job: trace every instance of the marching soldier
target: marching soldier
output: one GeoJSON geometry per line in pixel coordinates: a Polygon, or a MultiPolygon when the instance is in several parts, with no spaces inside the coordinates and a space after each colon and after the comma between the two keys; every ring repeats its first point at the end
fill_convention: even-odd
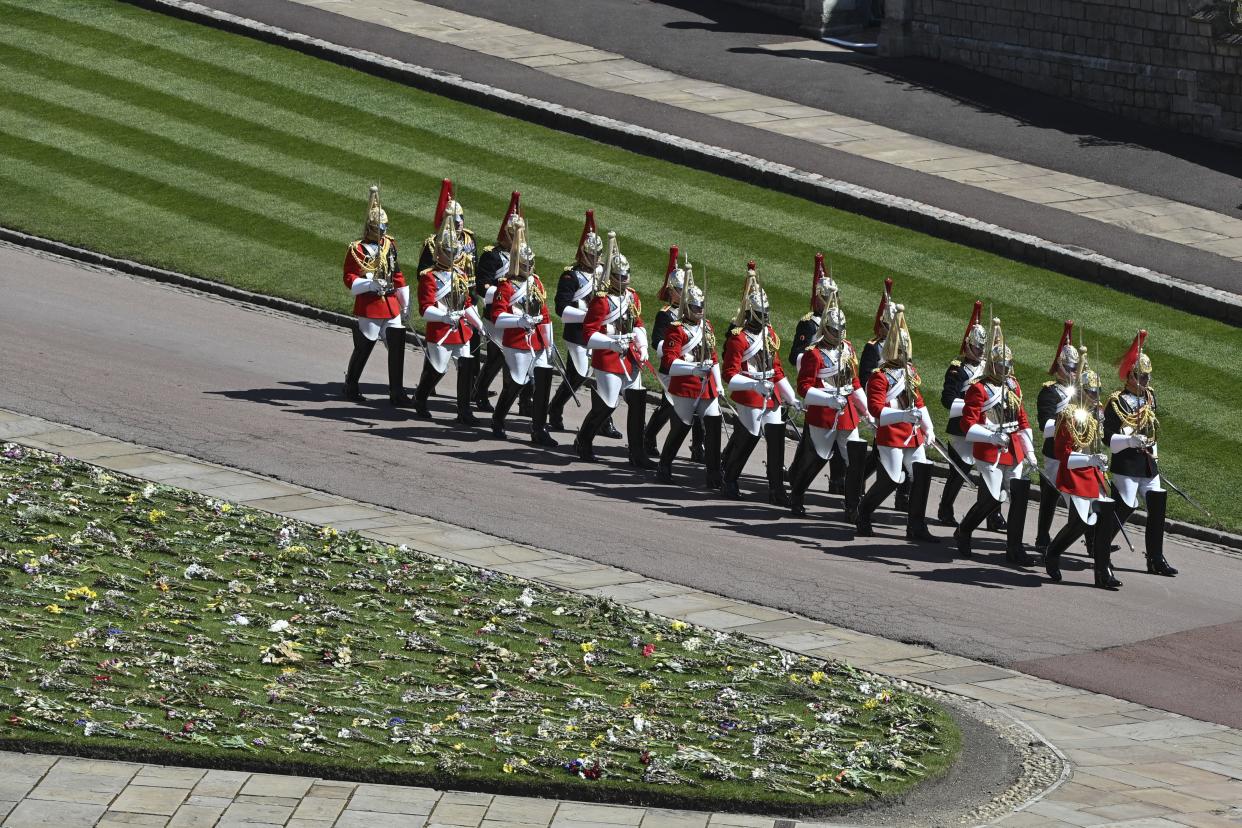
{"type": "MultiPolygon", "coordinates": [[[[679,318],[685,282],[685,273],[677,264],[678,249],[675,245],[670,247],[669,260],[664,283],[657,295],[660,300],[665,303],[656,314],[652,328],[651,338],[652,346],[660,359],[658,377],[664,390],[660,404],[650,417],[644,433],[644,445],[648,456],[657,457],[661,454],[658,444],[659,431],[669,422],[673,412],[673,404],[668,390],[670,378],[663,369],[662,352],[663,342],[671,324],[679,318]]],[[[694,418],[692,424],[691,461],[703,463],[703,427],[699,418],[694,418]]]]}
{"type": "Polygon", "coordinates": [[[858,373],[858,358],[853,346],[846,338],[846,319],[834,292],[827,297],[827,305],[821,309],[818,329],[798,356],[798,390],[804,396],[805,422],[803,435],[789,470],[791,513],[799,516],[807,514],[804,504],[805,493],[825,463],[844,456],[845,478],[844,490],[846,513],[856,510],[860,499],[868,443],[858,436],[858,422],[871,419],[858,373]]]}
{"type": "Polygon", "coordinates": [[[602,423],[614,412],[623,394],[627,407],[627,433],[629,464],[641,469],[655,468],[646,454],[643,439],[645,420],[646,392],[642,384],[641,370],[648,361],[646,332],[641,317],[641,304],[637,292],[631,288],[628,260],[616,248],[616,233],[610,232],[602,289],[596,292],[583,321],[583,332],[586,337],[596,378],[591,410],[580,427],[575,443],[580,459],[594,462],[593,441],[602,423]]]}
{"type": "Polygon", "coordinates": [[[906,539],[938,543],[926,526],[925,513],[931,478],[931,465],[926,456],[925,444],[935,442],[934,428],[919,389],[921,382],[912,360],[912,344],[903,307],[896,304],[883,349],[883,361],[867,382],[868,410],[877,422],[876,441],[879,468],[876,479],[859,504],[855,517],[857,536],[868,537],[874,535],[871,518],[875,510],[908,478],[912,479],[907,511],[906,539]]]}
{"type": "Polygon", "coordinates": [[[417,272],[421,273],[434,265],[434,253],[437,237],[446,214],[453,216],[453,225],[459,252],[459,259],[455,264],[473,279],[475,274],[476,254],[476,243],[473,231],[465,227],[462,207],[456,199],[451,179],[442,179],[441,189],[433,221],[432,234],[426,237],[421,246],[417,272]]]}
{"type": "Polygon", "coordinates": [[[353,351],[347,367],[343,396],[358,403],[364,401],[358,385],[363,370],[377,339],[382,335],[388,352],[389,399],[392,406],[404,408],[412,403],[403,386],[405,347],[405,330],[402,320],[410,308],[409,288],[399,266],[395,239],[387,234],[388,218],[380,203],[378,185],[370,187],[367,217],[361,239],[350,245],[345,257],[343,269],[344,283],[354,297],[353,351]]]}
{"type": "Polygon", "coordinates": [[[452,216],[446,213],[434,249],[434,265],[419,274],[418,301],[420,312],[426,322],[424,342],[425,356],[422,373],[414,398],[414,407],[421,417],[430,418],[427,400],[447,370],[451,359],[457,360],[457,423],[468,426],[478,424],[470,408],[470,397],[477,366],[470,344],[474,331],[483,331],[482,321],[472,303],[469,275],[455,265],[461,254],[457,246],[460,239],[454,229],[452,216]]]}
{"type": "Polygon", "coordinates": [[[668,396],[672,413],[669,432],[660,455],[656,477],[663,483],[673,483],[672,464],[688,432],[701,420],[704,436],[705,486],[712,489],[721,487],[720,466],[722,421],[719,399],[723,386],[716,351],[716,339],[713,327],[705,317],[705,291],[694,284],[692,267],[688,262],[683,273],[684,283],[681,291],[678,318],[671,323],[664,339],[661,360],[661,372],[669,377],[668,396]]]}
{"type": "MultiPolygon", "coordinates": [[[[597,233],[593,210],[588,210],[577,250],[575,262],[564,270],[558,282],[555,300],[556,309],[563,322],[562,332],[568,356],[567,372],[568,382],[561,383],[549,407],[549,424],[553,430],[564,430],[563,413],[565,406],[591,373],[591,356],[583,326],[589,305],[593,299],[602,270],[600,263],[604,245],[597,233]]],[[[615,439],[622,437],[609,415],[602,424],[596,434],[615,439]]]]}
{"type": "Polygon", "coordinates": [[[546,305],[546,291],[534,268],[535,255],[526,242],[525,222],[519,217],[513,221],[512,246],[509,257],[510,269],[508,275],[497,278],[494,297],[489,307],[494,327],[500,340],[505,364],[504,384],[492,417],[492,429],[495,436],[506,439],[504,424],[509,410],[523,388],[533,381],[534,391],[531,437],[532,444],[554,448],[557,444],[547,431],[547,412],[554,369],[549,359],[549,350],[554,347],[551,322],[545,321],[546,305]]]}
{"type": "Polygon", "coordinates": [[[1076,373],[1076,388],[1070,402],[1058,415],[1054,443],[1057,466],[1056,486],[1067,507],[1068,520],[1050,543],[1045,553],[1045,569],[1051,581],[1060,582],[1062,577],[1059,565],[1061,554],[1075,541],[1086,533],[1092,538],[1095,586],[1113,591],[1123,585],[1114,575],[1111,566],[1111,532],[1099,529],[1116,521],[1113,499],[1109,497],[1104,471],[1109,463],[1103,452],[1101,438],[1102,427],[1095,410],[1098,404],[1100,385],[1098,375],[1087,367],[1087,352],[1084,347],[1079,355],[1076,373]]]}
{"type": "Polygon", "coordinates": [[[1140,330],[1120,364],[1119,375],[1126,387],[1110,396],[1105,410],[1104,429],[1112,456],[1110,467],[1113,478],[1112,496],[1116,503],[1117,526],[1109,525],[1105,534],[1110,545],[1118,530],[1137,507],[1139,498],[1144,500],[1147,510],[1145,533],[1147,572],[1172,577],[1179,571],[1167,563],[1163,553],[1167,493],[1161,484],[1157,444],[1159,425],[1155,395],[1150,383],[1153,363],[1143,349],[1148,332],[1140,330]]]}
{"type": "Polygon", "coordinates": [[[784,484],[784,423],[781,410],[784,404],[800,407],[791,384],[784,374],[779,355],[779,338],[769,323],[770,308],[767,295],[759,284],[753,260],[748,266],[741,307],[728,333],[723,356],[723,377],[729,391],[738,422],[726,447],[722,461],[722,491],[726,497],[736,498],[740,496],[738,480],[750,455],[762,436],[767,446],[768,501],[773,505],[789,506],[788,496],[784,484]]]}
{"type": "Polygon", "coordinates": [[[1058,418],[1075,399],[1079,359],[1079,351],[1072,344],[1073,321],[1067,319],[1049,372],[1054,378],[1043,384],[1037,397],[1037,421],[1043,433],[1042,456],[1044,474],[1040,477],[1040,501],[1038,510],[1035,549],[1038,554],[1045,554],[1051,541],[1050,531],[1059,494],[1055,486],[1059,471],[1059,462],[1056,457],[1055,441],[1058,418]]]}
{"type": "MultiPolygon", "coordinates": [[[[870,378],[883,361],[883,349],[895,316],[896,306],[892,301],[893,278],[885,278],[884,289],[873,324],[873,338],[864,345],[860,355],[859,371],[862,384],[865,390],[870,378]]],[[[907,477],[899,486],[896,493],[894,508],[899,511],[905,511],[908,507],[910,481],[907,477]]],[[[878,469],[878,452],[872,451],[868,456],[864,474],[864,481],[878,469]]]]}
{"type": "MultiPolygon", "coordinates": [[[[961,423],[966,393],[971,384],[979,378],[982,370],[982,357],[987,336],[983,327],[979,324],[983,303],[977,299],[960,346],[958,359],[952,360],[946,372],[942,388],[941,403],[950,412],[946,430],[949,435],[948,447],[954,456],[950,458],[962,471],[973,468],[972,453],[961,423]]],[[[946,480],[937,514],[938,521],[943,525],[956,527],[959,523],[954,516],[954,502],[965,481],[961,475],[952,472],[946,480]]]]}
{"type": "MultiPolygon", "coordinates": [[[[788,358],[789,364],[798,370],[803,352],[819,334],[823,314],[831,301],[837,297],[838,287],[825,268],[823,253],[816,253],[810,296],[810,311],[800,319],[796,327],[788,358]]],[[[846,460],[844,451],[832,452],[829,462],[829,494],[843,494],[845,490],[846,460]]]]}
{"type": "Polygon", "coordinates": [[[974,464],[982,479],[978,500],[966,514],[954,533],[959,553],[968,558],[971,554],[972,534],[988,515],[1000,509],[1007,500],[1010,504],[1005,559],[1018,566],[1029,566],[1031,562],[1022,541],[1030,484],[1024,474],[1027,463],[1034,460],[1032,433],[1023,405],[1021,388],[1012,374],[1013,359],[1011,350],[1005,344],[999,319],[993,318],[986,363],[981,377],[966,390],[960,424],[972,449],[974,464]]]}
{"type": "MultiPolygon", "coordinates": [[[[505,363],[503,347],[497,344],[499,338],[491,319],[490,305],[493,299],[498,280],[509,273],[511,267],[510,256],[517,224],[521,219],[520,193],[513,190],[509,205],[498,232],[496,244],[485,247],[478,261],[474,286],[474,301],[482,310],[487,354],[479,373],[474,390],[474,404],[482,412],[492,412],[493,408],[489,400],[491,384],[500,373],[505,363]]],[[[528,414],[529,388],[523,388],[519,412],[524,415],[528,414]]]]}

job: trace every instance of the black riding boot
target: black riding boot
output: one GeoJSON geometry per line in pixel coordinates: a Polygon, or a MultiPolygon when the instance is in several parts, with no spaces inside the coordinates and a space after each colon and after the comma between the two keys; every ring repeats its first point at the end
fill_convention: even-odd
{"type": "Polygon", "coordinates": [[[644,432],[646,421],[646,390],[641,388],[627,390],[624,395],[627,407],[627,434],[629,458],[629,464],[640,469],[652,469],[656,466],[647,455],[644,446],[644,432]]]}
{"type": "Polygon", "coordinates": [[[585,378],[578,374],[571,359],[566,366],[566,375],[569,383],[562,381],[548,406],[547,415],[548,424],[551,430],[564,430],[563,412],[565,407],[571,400],[576,392],[585,383],[585,378]]]}
{"type": "Polygon", "coordinates": [[[704,441],[705,486],[710,489],[720,489],[722,484],[721,471],[721,458],[722,416],[703,416],[702,421],[704,441]]]}
{"type": "Polygon", "coordinates": [[[857,511],[862,495],[868,444],[862,441],[848,441],[846,445],[846,453],[847,465],[846,469],[844,503],[846,514],[846,520],[851,523],[856,522],[857,511]]]}
{"type": "Polygon", "coordinates": [[[1058,565],[1063,552],[1088,530],[1087,525],[1081,520],[1076,509],[1071,506],[1068,510],[1068,520],[1050,543],[1044,555],[1044,561],[1045,569],[1051,581],[1058,583],[1063,579],[1058,565]]]}
{"type": "Polygon", "coordinates": [[[770,504],[785,507],[789,507],[789,500],[784,483],[785,469],[784,459],[785,423],[766,424],[763,429],[766,442],[767,454],[766,463],[769,492],[768,497],[770,504]]]}
{"type": "Polygon", "coordinates": [[[437,385],[444,374],[435,370],[429,359],[425,358],[419,382],[413,400],[415,410],[420,417],[430,419],[431,415],[427,403],[429,396],[434,392],[437,385]]]}
{"type": "Polygon", "coordinates": [[[704,429],[702,418],[698,417],[694,417],[691,426],[691,439],[690,458],[692,462],[701,463],[705,463],[704,437],[705,439],[704,429]]]}
{"type": "Polygon", "coordinates": [[[1002,513],[998,510],[990,515],[987,520],[987,530],[993,532],[1000,534],[1007,534],[1007,523],[1002,513]]]}
{"type": "Polygon", "coordinates": [[[986,485],[980,485],[977,498],[975,503],[962,519],[953,535],[957,546],[959,555],[963,557],[971,557],[972,553],[971,544],[973,534],[986,519],[1000,507],[1000,501],[994,499],[986,485]]]}
{"type": "Polygon", "coordinates": [[[530,382],[520,387],[518,401],[518,411],[519,415],[529,417],[533,416],[533,384],[530,382]]]}
{"type": "Polygon", "coordinates": [[[1167,491],[1149,491],[1146,496],[1147,518],[1145,529],[1145,540],[1147,567],[1148,573],[1166,576],[1175,576],[1178,570],[1170,565],[1164,558],[1163,549],[1167,500],[1167,491]]]}
{"type": "Polygon", "coordinates": [[[898,486],[894,500],[894,510],[903,512],[908,510],[910,501],[910,492],[912,484],[911,476],[907,475],[906,479],[898,486]]]}
{"type": "MultiPolygon", "coordinates": [[[[940,524],[946,526],[957,526],[958,522],[954,515],[954,506],[956,498],[965,483],[962,476],[951,468],[944,486],[937,513],[937,519],[940,524]]],[[[968,471],[971,465],[963,462],[955,449],[950,446],[949,450],[953,455],[952,460],[960,468],[968,471]]]]}
{"type": "Polygon", "coordinates": [[[364,402],[365,400],[359,389],[359,381],[366,363],[375,345],[375,341],[369,339],[355,326],[352,331],[353,349],[348,363],[343,393],[346,398],[356,402],[364,402]]]}
{"type": "Polygon", "coordinates": [[[726,498],[736,499],[740,497],[738,482],[743,469],[751,453],[760,440],[760,435],[752,435],[739,423],[735,424],[732,435],[725,449],[725,458],[722,471],[722,493],[726,498]]]}
{"type": "Polygon", "coordinates": [[[672,464],[686,437],[690,430],[690,426],[686,424],[674,413],[669,422],[669,431],[659,457],[659,463],[656,476],[660,482],[670,484],[674,482],[672,474],[672,464]]]}
{"type": "Polygon", "coordinates": [[[659,457],[662,453],[658,445],[658,436],[661,429],[670,422],[673,412],[672,405],[666,398],[662,398],[660,403],[651,416],[644,429],[644,449],[649,457],[659,457]]]}
{"type": "Polygon", "coordinates": [[[926,523],[926,509],[930,488],[932,464],[924,462],[916,462],[912,464],[913,473],[910,477],[911,481],[907,513],[906,536],[908,540],[916,540],[928,543],[938,543],[939,539],[931,534],[926,523]]]}
{"type": "Polygon", "coordinates": [[[898,487],[898,483],[892,479],[882,465],[877,464],[876,478],[860,502],[856,511],[855,524],[855,537],[869,537],[874,535],[871,519],[874,512],[898,487]]]}
{"type": "Polygon", "coordinates": [[[1049,485],[1041,474],[1039,490],[1041,494],[1037,516],[1037,533],[1035,543],[1036,553],[1045,554],[1050,542],[1050,530],[1059,496],[1059,492],[1053,486],[1049,485]]]}
{"type": "Polygon", "coordinates": [[[547,425],[551,386],[555,372],[555,368],[546,368],[538,367],[534,369],[531,434],[531,444],[549,448],[558,446],[557,442],[549,433],[547,425]]]}
{"type": "Polygon", "coordinates": [[[597,435],[611,439],[622,439],[623,435],[617,428],[613,420],[611,415],[601,423],[597,429],[597,435]]]}
{"type": "Polygon", "coordinates": [[[596,458],[593,452],[593,442],[600,426],[611,414],[614,409],[608,406],[598,393],[593,391],[591,395],[591,408],[579,429],[574,445],[580,459],[587,462],[594,462],[596,458]]]}
{"type": "Polygon", "coordinates": [[[491,428],[494,436],[500,439],[507,439],[507,434],[505,430],[505,421],[513,404],[520,394],[522,387],[513,381],[506,370],[502,382],[502,388],[494,407],[491,419],[491,428]]]}
{"type": "Polygon", "coordinates": [[[1024,547],[1023,538],[1030,488],[1030,481],[1023,478],[1015,478],[1010,481],[1009,497],[1010,503],[1007,520],[1007,535],[1006,560],[1020,567],[1030,566],[1033,562],[1024,547]]]}
{"type": "MultiPolygon", "coordinates": [[[[1094,580],[1097,587],[1110,590],[1115,590],[1122,586],[1122,582],[1115,578],[1111,564],[1111,549],[1112,533],[1108,531],[1103,531],[1097,528],[1093,552],[1094,564],[1094,580]]],[[[1102,522],[1106,527],[1114,523],[1114,503],[1107,501],[1098,501],[1096,505],[1097,511],[1097,527],[1102,522]]]]}
{"type": "Polygon", "coordinates": [[[407,408],[412,405],[412,401],[405,391],[403,378],[404,374],[404,364],[406,351],[405,328],[390,328],[385,330],[385,337],[388,353],[389,399],[391,406],[401,408],[407,408]]]}
{"type": "Polygon", "coordinates": [[[471,409],[471,395],[474,388],[478,363],[476,357],[463,357],[458,359],[457,366],[457,416],[454,421],[459,425],[470,426],[478,425],[478,421],[471,409]]]}
{"type": "Polygon", "coordinates": [[[809,429],[804,429],[803,435],[789,469],[789,484],[790,490],[789,503],[791,513],[796,516],[806,515],[804,500],[806,492],[826,463],[818,454],[811,438],[809,429]]]}
{"type": "Polygon", "coordinates": [[[841,446],[832,449],[832,456],[828,461],[828,494],[846,494],[846,458],[841,456],[841,446]]]}
{"type": "Polygon", "coordinates": [[[472,391],[475,406],[482,412],[493,412],[493,407],[489,400],[491,384],[504,367],[505,361],[501,347],[493,342],[489,342],[486,349],[487,354],[482,367],[479,371],[475,386],[472,391]]]}

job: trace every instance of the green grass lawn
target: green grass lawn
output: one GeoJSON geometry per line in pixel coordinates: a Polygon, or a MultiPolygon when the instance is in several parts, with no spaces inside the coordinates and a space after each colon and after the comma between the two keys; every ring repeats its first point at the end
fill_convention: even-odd
{"type": "Polygon", "coordinates": [[[106,0],[0,0],[0,224],[215,280],[343,311],[351,305],[339,277],[345,246],[361,229],[367,185],[380,180],[393,227],[412,272],[417,244],[429,232],[440,177],[451,176],[481,244],[492,241],[511,189],[521,190],[540,269],[551,280],[572,257],[585,208],[595,207],[603,230],[615,229],[650,306],[671,244],[678,243],[709,276],[712,314],[719,324],[736,308],[745,260],[756,258],[775,307],[775,322],[787,336],[804,311],[813,254],[826,250],[839,283],[855,343],[867,340],[883,277],[895,278],[897,300],[906,303],[928,392],[937,394],[944,365],[955,356],[969,310],[978,296],[1003,320],[1032,409],[1065,317],[1077,319],[1104,379],[1116,385],[1114,364],[1140,326],[1148,329],[1163,420],[1162,462],[1170,475],[1217,514],[1212,522],[1174,497],[1169,510],[1176,517],[1242,531],[1242,508],[1230,493],[1242,487],[1242,467],[1219,460],[1242,454],[1237,412],[1242,409],[1242,331],[1051,272],[767,190],[609,147],[451,101],[302,55],[106,0]]]}
{"type": "Polygon", "coordinates": [[[338,777],[719,809],[811,812],[857,804],[900,791],[948,766],[958,747],[957,729],[940,708],[874,677],[738,637],[648,615],[604,599],[580,596],[247,509],[8,444],[0,452],[0,637],[0,745],[216,766],[291,769],[338,777]]]}

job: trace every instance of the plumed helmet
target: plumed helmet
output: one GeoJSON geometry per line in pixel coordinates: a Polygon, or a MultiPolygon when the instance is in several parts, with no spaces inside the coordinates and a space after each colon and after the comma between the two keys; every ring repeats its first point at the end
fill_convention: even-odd
{"type": "Polygon", "coordinates": [[[514,220],[521,217],[520,192],[513,190],[509,204],[497,235],[497,243],[503,245],[509,244],[513,237],[513,230],[515,230],[514,220]]]}
{"type": "Polygon", "coordinates": [[[986,344],[987,333],[980,323],[980,319],[983,305],[982,301],[975,300],[971,318],[966,327],[960,348],[959,353],[963,355],[967,353],[968,348],[973,355],[982,355],[986,344]]]}
{"type": "Polygon", "coordinates": [[[628,278],[630,273],[630,266],[627,258],[617,250],[614,253],[610,261],[610,274],[618,276],[623,276],[628,278]]]}
{"type": "Polygon", "coordinates": [[[988,348],[985,356],[986,364],[984,371],[985,375],[997,382],[1002,382],[1012,373],[1013,363],[1013,356],[1011,350],[1005,343],[1000,318],[992,318],[988,348]]]}
{"type": "Polygon", "coordinates": [[[1123,382],[1127,381],[1132,374],[1150,374],[1152,370],[1152,364],[1150,359],[1144,352],[1145,341],[1147,337],[1147,330],[1140,330],[1132,342],[1129,349],[1123,357],[1119,366],[1119,377],[1123,382]]]}
{"type": "Polygon", "coordinates": [[[436,236],[434,246],[434,255],[437,263],[443,267],[447,267],[453,264],[461,254],[462,241],[455,227],[455,216],[447,211],[442,217],[440,228],[436,236]]]}
{"type": "Polygon", "coordinates": [[[703,311],[705,299],[705,291],[695,283],[693,268],[691,264],[687,259],[683,272],[684,282],[682,288],[679,308],[682,319],[686,319],[686,313],[689,308],[694,308],[699,312],[703,311]]]}
{"type": "Polygon", "coordinates": [[[754,261],[749,261],[747,267],[747,271],[743,286],[742,301],[734,324],[741,327],[749,320],[766,323],[770,310],[768,296],[760,284],[754,261]]]}
{"type": "Polygon", "coordinates": [[[886,327],[891,329],[896,317],[896,307],[892,301],[892,294],[893,282],[892,278],[885,278],[884,289],[877,311],[873,328],[873,332],[876,337],[883,335],[886,327]]]}
{"type": "Polygon", "coordinates": [[[577,264],[586,266],[588,258],[598,262],[598,257],[602,254],[604,247],[604,242],[597,232],[593,210],[587,210],[583,228],[577,251],[577,264]]]}
{"type": "Polygon", "coordinates": [[[381,228],[388,224],[388,216],[380,204],[379,185],[372,185],[369,190],[367,216],[364,228],[364,235],[379,234],[381,228]]]}
{"type": "Polygon", "coordinates": [[[898,304],[891,303],[891,322],[884,342],[882,354],[885,363],[895,365],[903,365],[913,358],[911,336],[908,328],[904,306],[898,304]]]}
{"type": "Polygon", "coordinates": [[[535,254],[529,245],[524,242],[520,246],[518,250],[518,259],[519,265],[523,274],[528,274],[533,272],[535,260],[535,254]]]}
{"type": "Polygon", "coordinates": [[[461,205],[455,198],[451,179],[446,178],[442,180],[440,193],[432,226],[438,231],[443,223],[443,219],[446,214],[453,216],[455,225],[459,228],[464,224],[464,217],[461,205]]]}
{"type": "Polygon", "coordinates": [[[1077,373],[1080,357],[1079,350],[1072,345],[1072,333],[1074,324],[1073,320],[1066,320],[1049,373],[1053,375],[1062,374],[1067,377],[1072,377],[1077,373]]]}
{"type": "Polygon", "coordinates": [[[686,272],[678,266],[677,259],[679,251],[678,246],[674,245],[669,247],[669,256],[663,283],[658,293],[658,298],[662,301],[671,301],[671,291],[683,292],[686,282],[686,272]]]}
{"type": "Polygon", "coordinates": [[[816,253],[811,290],[811,310],[815,312],[820,311],[829,306],[831,299],[838,294],[838,286],[832,278],[830,273],[825,271],[824,253],[816,253]]]}

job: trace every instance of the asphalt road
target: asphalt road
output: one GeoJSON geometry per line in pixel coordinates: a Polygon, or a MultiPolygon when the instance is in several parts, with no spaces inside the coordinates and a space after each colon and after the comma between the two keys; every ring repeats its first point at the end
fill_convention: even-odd
{"type": "MultiPolygon", "coordinates": [[[[835,498],[811,496],[809,519],[793,519],[762,502],[761,468],[751,468],[750,497],[741,503],[723,501],[692,488],[663,486],[619,463],[623,448],[612,440],[597,443],[613,461],[591,466],[576,461],[567,450],[537,451],[518,439],[498,443],[486,430],[452,428],[447,397],[433,401],[437,422],[416,421],[383,405],[351,405],[337,396],[350,344],[342,330],[0,245],[0,406],[344,495],[484,530],[506,538],[617,565],[651,576],[811,616],[863,631],[1048,675],[1065,682],[1213,721],[1242,726],[1242,683],[1227,654],[1242,652],[1242,558],[1170,542],[1166,554],[1185,574],[1171,580],[1142,574],[1140,558],[1123,551],[1116,556],[1125,589],[1115,593],[1094,590],[1085,558],[1069,556],[1064,585],[1050,585],[1039,571],[1006,568],[999,536],[985,536],[975,560],[953,560],[947,545],[923,546],[905,543],[896,515],[881,513],[878,538],[854,543],[850,529],[836,520],[835,498]],[[1093,651],[1117,647],[1116,654],[1091,657],[1093,651]]],[[[376,396],[383,390],[383,350],[373,355],[363,381],[376,396]]],[[[406,376],[412,385],[421,367],[418,354],[410,352],[406,376]]],[[[511,436],[522,432],[525,422],[515,417],[511,436]]]]}
{"type": "MultiPolygon", "coordinates": [[[[1206,207],[1233,216],[1242,215],[1242,154],[1211,142],[1146,127],[933,61],[883,59],[851,53],[772,51],[761,47],[800,39],[790,24],[714,0],[541,0],[537,3],[506,0],[427,0],[449,8],[616,52],[661,68],[823,108],[942,141],[1206,207]]],[[[1242,292],[1237,263],[1222,256],[1038,204],[711,116],[563,79],[520,64],[344,16],[294,0],[201,0],[202,4],[343,45],[373,52],[533,97],[763,158],[917,201],[1060,243],[1090,249],[1115,259],[1230,292],[1242,292]]]]}

